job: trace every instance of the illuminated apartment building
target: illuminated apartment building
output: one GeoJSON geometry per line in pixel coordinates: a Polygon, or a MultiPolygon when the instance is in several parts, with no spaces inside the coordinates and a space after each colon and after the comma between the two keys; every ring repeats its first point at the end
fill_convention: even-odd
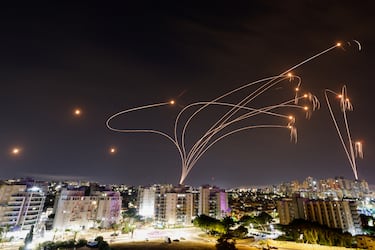
{"type": "Polygon", "coordinates": [[[111,225],[119,223],[121,216],[121,210],[122,198],[118,192],[105,191],[101,192],[96,192],[88,196],[84,196],[84,191],[76,190],[62,190],[56,206],[55,207],[55,215],[53,227],[58,230],[73,229],[77,230],[80,229],[85,229],[95,227],[109,228],[111,225]]]}
{"type": "Polygon", "coordinates": [[[16,184],[12,185],[5,184],[0,186],[0,226],[8,225],[13,228],[17,228],[21,230],[27,230],[31,228],[31,226],[36,226],[38,223],[42,212],[45,199],[45,194],[39,188],[35,187],[29,188],[25,185],[20,185],[16,184]]]}
{"type": "Polygon", "coordinates": [[[143,187],[138,189],[138,214],[143,217],[145,218],[149,218],[154,219],[155,211],[155,207],[156,191],[155,187],[143,187]]]}
{"type": "Polygon", "coordinates": [[[291,222],[296,219],[305,219],[305,201],[308,199],[294,197],[292,198],[285,198],[280,201],[278,201],[277,206],[277,210],[279,215],[280,223],[280,224],[285,225],[289,224],[291,222]]]}
{"type": "Polygon", "coordinates": [[[219,187],[214,187],[206,185],[199,188],[199,208],[198,213],[200,214],[204,214],[211,217],[218,219],[221,219],[228,215],[229,210],[227,193],[223,190],[218,188],[219,187]]]}
{"type": "Polygon", "coordinates": [[[361,228],[359,215],[357,209],[357,204],[353,201],[335,201],[313,200],[303,199],[305,198],[294,197],[296,198],[285,198],[278,202],[277,208],[280,219],[280,224],[287,225],[295,219],[304,219],[308,221],[316,222],[322,225],[325,225],[331,228],[337,228],[341,229],[345,232],[349,232],[352,234],[357,234],[361,233],[361,228]]]}
{"type": "Polygon", "coordinates": [[[315,201],[310,201],[306,202],[306,219],[309,221],[313,221],[317,222],[322,225],[325,225],[331,228],[340,228],[345,232],[349,232],[352,234],[360,234],[361,230],[359,215],[356,209],[356,202],[348,201],[321,201],[317,200],[315,201]]]}
{"type": "Polygon", "coordinates": [[[194,211],[194,195],[188,187],[184,186],[177,186],[179,187],[162,188],[158,188],[157,190],[155,202],[155,224],[158,226],[165,226],[169,227],[182,226],[187,226],[192,225],[192,220],[195,216],[194,211]]]}
{"type": "Polygon", "coordinates": [[[192,220],[199,214],[204,214],[219,219],[225,217],[229,211],[228,204],[228,198],[225,191],[216,187],[205,186],[200,188],[199,190],[185,186],[159,185],[155,185],[151,187],[140,187],[138,191],[138,214],[146,218],[154,218],[154,224],[159,227],[166,227],[185,226],[192,225],[192,220]]]}

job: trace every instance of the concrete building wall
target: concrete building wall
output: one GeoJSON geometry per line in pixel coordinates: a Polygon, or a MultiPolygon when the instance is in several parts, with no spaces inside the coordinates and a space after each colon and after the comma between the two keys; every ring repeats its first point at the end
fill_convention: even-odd
{"type": "Polygon", "coordinates": [[[73,229],[77,230],[100,226],[104,228],[108,228],[113,224],[119,223],[121,216],[121,211],[122,199],[119,193],[114,192],[109,195],[103,193],[99,196],[85,196],[81,193],[63,193],[58,200],[53,227],[58,230],[73,229]],[[70,195],[82,194],[78,196],[72,196],[70,195]]]}
{"type": "Polygon", "coordinates": [[[155,194],[155,189],[151,187],[147,188],[139,188],[138,197],[138,214],[141,216],[154,219],[155,215],[155,198],[156,192],[155,194]]]}
{"type": "Polygon", "coordinates": [[[34,226],[38,224],[43,208],[45,200],[45,194],[38,189],[27,189],[26,185],[9,184],[5,184],[0,186],[0,226],[8,225],[12,227],[18,227],[22,230],[27,230],[34,226]]]}

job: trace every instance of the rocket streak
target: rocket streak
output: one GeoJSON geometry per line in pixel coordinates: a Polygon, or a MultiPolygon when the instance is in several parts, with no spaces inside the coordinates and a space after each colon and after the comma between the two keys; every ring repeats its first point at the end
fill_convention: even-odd
{"type": "Polygon", "coordinates": [[[325,99],[332,119],[339,137],[341,143],[348,159],[354,175],[356,181],[358,179],[358,173],[356,161],[356,155],[362,158],[363,154],[362,144],[359,142],[354,143],[352,140],[347,117],[346,112],[347,110],[352,111],[353,107],[347,95],[347,90],[345,84],[342,88],[341,95],[331,90],[327,89],[325,91],[325,99]],[[328,96],[328,94],[332,94],[340,99],[340,107],[343,114],[343,117],[346,135],[347,142],[345,142],[344,137],[330,103],[328,96]]]}
{"type": "MultiPolygon", "coordinates": [[[[215,144],[221,140],[235,133],[254,128],[285,128],[290,130],[291,138],[296,138],[296,133],[297,129],[294,125],[295,119],[292,115],[292,122],[289,114],[283,113],[290,110],[290,108],[297,108],[310,111],[309,107],[298,104],[300,99],[306,99],[311,103],[312,111],[320,106],[316,97],[311,94],[299,95],[299,91],[301,84],[301,78],[297,76],[293,76],[290,72],[312,60],[317,58],[342,45],[339,43],[304,60],[278,75],[269,77],[249,83],[245,84],[222,95],[208,102],[198,102],[192,103],[184,107],[175,118],[173,136],[162,131],[150,129],[121,129],[115,128],[110,125],[111,121],[121,115],[146,109],[157,108],[175,104],[173,101],[147,105],[124,110],[113,115],[107,120],[106,124],[109,129],[116,132],[127,133],[153,133],[161,135],[171,141],[176,147],[179,153],[181,162],[181,172],[180,185],[184,182],[189,173],[203,155],[215,144]],[[186,144],[187,129],[194,118],[202,111],[214,105],[230,108],[223,116],[217,118],[210,128],[204,132],[190,148],[186,144]],[[291,83],[293,79],[298,79],[292,99],[284,102],[280,101],[260,108],[254,108],[248,105],[258,97],[266,94],[269,90],[277,85],[282,84],[289,79],[291,83]],[[239,128],[238,127],[224,133],[220,133],[224,128],[228,129],[232,125],[241,121],[246,121],[257,115],[268,115],[271,117],[280,118],[286,121],[281,123],[278,119],[274,124],[246,124],[239,128]],[[224,99],[235,93],[246,91],[249,93],[246,97],[240,100],[236,103],[228,103],[224,99]],[[194,107],[198,107],[191,115],[183,120],[182,117],[185,111],[194,107]],[[255,90],[249,91],[248,88],[253,88],[254,86],[255,90]],[[248,111],[244,115],[242,111],[248,111]]],[[[310,112],[305,115],[309,116],[310,112]]],[[[194,119],[196,123],[198,119],[194,119]]]]}

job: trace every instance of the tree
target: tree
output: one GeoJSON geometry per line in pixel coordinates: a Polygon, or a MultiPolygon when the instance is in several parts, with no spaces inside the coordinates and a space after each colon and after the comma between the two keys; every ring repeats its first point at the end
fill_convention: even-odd
{"type": "Polygon", "coordinates": [[[255,222],[255,221],[254,217],[247,215],[245,215],[241,217],[239,221],[240,224],[246,227],[250,225],[250,224],[255,222]]]}
{"type": "Polygon", "coordinates": [[[196,217],[193,222],[194,225],[206,231],[206,233],[211,232],[217,232],[224,231],[222,225],[219,220],[216,219],[206,215],[203,214],[196,217]]]}
{"type": "Polygon", "coordinates": [[[306,229],[303,231],[303,235],[307,242],[311,244],[317,244],[318,242],[318,230],[315,228],[309,228],[311,229],[306,229]]]}
{"type": "Polygon", "coordinates": [[[232,217],[226,216],[228,217],[223,218],[221,222],[223,225],[225,232],[225,233],[229,233],[231,226],[232,228],[235,224],[234,219],[233,221],[232,217]]]}
{"type": "Polygon", "coordinates": [[[113,230],[114,234],[118,234],[117,233],[118,228],[119,230],[120,224],[114,223],[110,225],[112,226],[111,227],[113,230]]]}
{"type": "Polygon", "coordinates": [[[230,235],[224,234],[218,239],[216,245],[215,245],[217,250],[237,250],[237,248],[235,246],[235,241],[230,235]]]}
{"type": "Polygon", "coordinates": [[[248,233],[248,229],[242,225],[237,228],[233,230],[231,234],[234,236],[232,237],[239,238],[244,238],[246,237],[248,233]]]}
{"type": "Polygon", "coordinates": [[[3,240],[4,229],[1,227],[0,228],[0,242],[4,241],[3,240]]]}
{"type": "Polygon", "coordinates": [[[272,222],[273,219],[272,216],[265,212],[261,212],[257,217],[256,215],[256,220],[259,224],[264,225],[268,223],[272,222]]]}
{"type": "Polygon", "coordinates": [[[10,231],[11,225],[7,224],[4,226],[4,238],[8,237],[7,236],[7,233],[10,231]]]}
{"type": "Polygon", "coordinates": [[[25,245],[26,246],[30,244],[33,240],[33,235],[34,225],[32,225],[29,232],[26,236],[24,241],[25,245]]]}
{"type": "Polygon", "coordinates": [[[343,233],[341,229],[333,228],[329,228],[325,225],[321,225],[315,222],[311,222],[299,219],[293,221],[288,225],[283,227],[286,234],[284,238],[291,240],[298,241],[301,234],[303,234],[304,238],[308,243],[324,245],[329,246],[339,246],[350,247],[352,243],[352,238],[351,234],[347,232],[343,233]]]}

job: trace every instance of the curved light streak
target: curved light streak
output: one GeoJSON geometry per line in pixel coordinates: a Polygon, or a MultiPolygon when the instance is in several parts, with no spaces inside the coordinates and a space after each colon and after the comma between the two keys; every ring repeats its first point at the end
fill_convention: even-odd
{"type": "Polygon", "coordinates": [[[299,95],[301,83],[301,77],[291,74],[291,71],[320,56],[336,48],[341,46],[341,44],[337,44],[316,54],[293,66],[287,70],[277,75],[258,80],[241,86],[230,91],[210,101],[205,102],[201,101],[192,103],[182,108],[182,109],[175,118],[173,136],[162,131],[151,129],[123,129],[115,128],[110,125],[111,121],[121,115],[137,111],[165,106],[173,104],[175,102],[166,102],[142,106],[129,109],[119,112],[109,117],[106,124],[109,129],[116,132],[127,133],[152,133],[160,135],[172,142],[177,149],[179,153],[181,161],[181,172],[180,185],[184,182],[189,173],[203,155],[214,145],[221,140],[235,133],[254,128],[285,128],[290,130],[291,139],[297,141],[297,129],[294,125],[295,121],[295,117],[289,115],[289,110],[295,108],[305,110],[306,106],[299,104],[299,99],[304,99],[310,103],[310,108],[307,108],[306,116],[309,117],[312,110],[318,109],[320,105],[318,99],[312,94],[299,95]],[[231,108],[225,114],[221,116],[195,141],[189,149],[186,143],[187,129],[194,118],[202,111],[213,105],[231,108]],[[283,84],[287,79],[295,85],[293,99],[272,105],[256,108],[248,105],[258,97],[264,94],[270,89],[279,84],[283,84]],[[285,119],[288,125],[278,124],[260,124],[244,125],[222,133],[222,131],[232,125],[241,121],[245,121],[260,114],[285,119]],[[250,91],[248,95],[237,103],[227,103],[223,99],[237,92],[246,90],[249,87],[255,87],[255,90],[250,91]],[[198,107],[195,111],[182,122],[182,117],[187,110],[198,107]],[[297,78],[297,84],[293,81],[297,78]],[[238,114],[240,110],[242,114],[238,114]],[[181,126],[181,130],[177,129],[181,126]]]}
{"type": "Polygon", "coordinates": [[[347,110],[352,111],[353,107],[348,97],[347,96],[347,92],[346,85],[344,85],[341,91],[341,95],[331,90],[327,89],[325,91],[325,99],[332,119],[340,140],[353,172],[356,181],[358,178],[358,173],[356,161],[356,155],[363,157],[362,144],[358,142],[356,143],[353,142],[352,139],[346,112],[347,110]],[[343,117],[345,128],[346,135],[347,139],[347,142],[345,142],[343,135],[332,108],[327,94],[332,94],[340,99],[340,107],[343,117]]]}

